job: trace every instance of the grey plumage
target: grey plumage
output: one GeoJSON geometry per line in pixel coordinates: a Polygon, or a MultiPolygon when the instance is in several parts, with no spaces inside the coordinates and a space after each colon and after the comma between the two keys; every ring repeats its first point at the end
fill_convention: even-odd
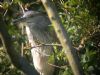
{"type": "MultiPolygon", "coordinates": [[[[23,16],[22,16],[20,20],[20,24],[24,24],[26,27],[26,31],[28,38],[30,44],[31,42],[31,46],[33,46],[44,43],[45,44],[49,44],[53,43],[54,39],[53,36],[51,36],[47,30],[48,26],[49,25],[51,24],[47,16],[38,12],[32,11],[29,11],[25,12],[23,16]]],[[[32,49],[31,52],[33,58],[33,62],[36,69],[40,74],[41,75],[52,75],[53,73],[54,68],[52,66],[48,65],[48,61],[49,57],[53,52],[53,47],[51,46],[40,46],[42,47],[37,47],[32,49]]],[[[53,64],[54,64],[54,61],[50,62],[53,64]]]]}

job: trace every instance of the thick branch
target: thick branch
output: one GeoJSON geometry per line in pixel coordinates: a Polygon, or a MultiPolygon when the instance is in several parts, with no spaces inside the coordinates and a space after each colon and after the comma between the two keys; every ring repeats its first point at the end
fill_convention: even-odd
{"type": "Polygon", "coordinates": [[[25,59],[26,58],[21,57],[21,56],[16,50],[13,45],[13,43],[9,34],[6,27],[5,26],[4,22],[1,20],[0,21],[0,37],[2,40],[2,44],[3,42],[4,47],[9,55],[10,58],[12,62],[15,66],[21,70],[26,74],[29,75],[38,75],[34,68],[31,66],[30,65],[25,59]]]}
{"type": "Polygon", "coordinates": [[[75,75],[83,75],[83,72],[80,64],[76,53],[73,47],[72,46],[72,45],[67,33],[65,31],[61,22],[60,18],[59,18],[56,10],[54,6],[51,1],[52,0],[41,0],[47,12],[50,19],[53,24],[53,26],[57,35],[57,36],[59,39],[65,51],[65,53],[68,59],[70,65],[74,74],[75,75]]]}

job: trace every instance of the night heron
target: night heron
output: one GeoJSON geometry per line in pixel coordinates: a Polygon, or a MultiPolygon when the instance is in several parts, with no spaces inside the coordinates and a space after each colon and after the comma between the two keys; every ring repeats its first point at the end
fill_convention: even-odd
{"type": "MultiPolygon", "coordinates": [[[[35,69],[41,74],[39,75],[53,75],[54,67],[48,64],[49,57],[52,55],[53,51],[53,47],[51,46],[44,46],[42,45],[38,47],[37,45],[44,44],[49,44],[53,43],[54,39],[53,41],[53,37],[49,34],[48,28],[50,24],[50,22],[48,18],[45,14],[41,14],[40,12],[30,11],[26,11],[28,12],[25,12],[23,16],[19,20],[23,22],[21,22],[19,23],[26,26],[26,31],[28,38],[29,42],[33,48],[32,47],[31,52],[32,56],[35,69]],[[23,18],[23,21],[22,20],[23,18]]],[[[49,63],[54,64],[54,60],[49,63]]]]}

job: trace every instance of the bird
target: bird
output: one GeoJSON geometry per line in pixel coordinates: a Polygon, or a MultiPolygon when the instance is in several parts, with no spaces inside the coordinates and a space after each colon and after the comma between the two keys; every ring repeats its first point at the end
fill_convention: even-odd
{"type": "MultiPolygon", "coordinates": [[[[54,42],[54,37],[50,35],[50,32],[48,30],[49,25],[51,25],[51,23],[47,15],[44,14],[40,12],[34,11],[30,10],[32,11],[28,11],[24,12],[24,13],[20,20],[20,24],[25,25],[26,29],[26,33],[28,38],[29,43],[30,43],[32,48],[31,50],[31,54],[33,59],[33,63],[35,68],[40,75],[53,75],[54,69],[54,67],[48,64],[48,62],[50,57],[53,53],[53,46],[46,46],[42,44],[50,44],[54,42]],[[36,46],[39,45],[41,46],[36,46]]],[[[53,60],[49,62],[52,64],[54,64],[55,60],[53,60]]]]}

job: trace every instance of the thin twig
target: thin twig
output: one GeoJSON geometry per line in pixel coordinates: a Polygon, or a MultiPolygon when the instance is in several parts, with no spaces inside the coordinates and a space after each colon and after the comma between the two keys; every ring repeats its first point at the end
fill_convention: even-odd
{"type": "MultiPolygon", "coordinates": [[[[7,8],[3,15],[5,17],[8,11],[8,10],[7,8]]],[[[13,1],[14,0],[12,0],[9,5],[9,6],[12,5],[13,1]]]]}
{"type": "Polygon", "coordinates": [[[8,10],[7,8],[3,15],[5,18],[6,13],[7,15],[8,10]]]}
{"type": "MultiPolygon", "coordinates": [[[[21,46],[21,54],[23,57],[24,52],[23,54],[24,50],[24,43],[22,41],[21,46]]],[[[22,2],[18,2],[19,5],[23,14],[25,13],[25,11],[21,3],[22,2]]],[[[24,26],[21,26],[21,34],[24,35],[24,26]]]]}
{"type": "Polygon", "coordinates": [[[49,63],[48,62],[49,65],[57,68],[64,69],[65,69],[66,66],[60,66],[49,63]]]}
{"type": "Polygon", "coordinates": [[[39,44],[41,45],[36,45],[30,48],[33,48],[45,46],[61,46],[61,44],[39,44]]]}
{"type": "MultiPolygon", "coordinates": [[[[23,57],[24,51],[24,43],[22,41],[21,46],[21,54],[23,57]]],[[[22,24],[21,29],[21,34],[24,35],[24,26],[22,24]]]]}
{"type": "Polygon", "coordinates": [[[21,3],[19,1],[18,3],[21,9],[23,14],[25,13],[25,11],[21,3]]]}

